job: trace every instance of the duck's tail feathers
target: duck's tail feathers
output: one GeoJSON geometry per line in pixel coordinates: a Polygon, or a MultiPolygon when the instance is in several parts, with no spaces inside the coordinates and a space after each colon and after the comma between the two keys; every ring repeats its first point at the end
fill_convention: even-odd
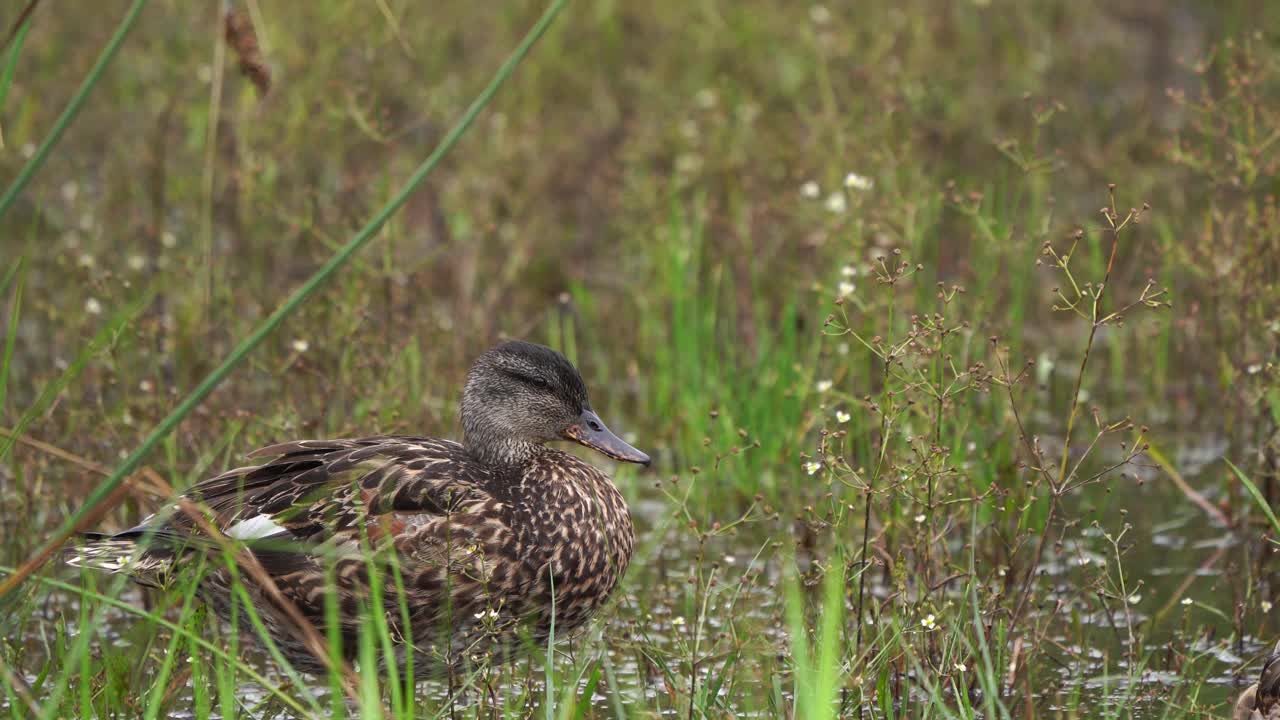
{"type": "Polygon", "coordinates": [[[140,584],[157,587],[163,587],[173,568],[177,554],[162,544],[140,542],[146,534],[135,529],[114,535],[85,533],[81,536],[83,544],[63,549],[64,562],[72,566],[128,575],[140,584]]]}

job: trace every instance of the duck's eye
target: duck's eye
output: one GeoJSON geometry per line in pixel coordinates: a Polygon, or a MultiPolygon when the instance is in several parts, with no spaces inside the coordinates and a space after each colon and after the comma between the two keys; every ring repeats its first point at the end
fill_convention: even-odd
{"type": "Polygon", "coordinates": [[[515,379],[525,384],[544,390],[552,390],[551,384],[546,380],[540,377],[533,375],[528,375],[521,373],[508,373],[515,379]]]}

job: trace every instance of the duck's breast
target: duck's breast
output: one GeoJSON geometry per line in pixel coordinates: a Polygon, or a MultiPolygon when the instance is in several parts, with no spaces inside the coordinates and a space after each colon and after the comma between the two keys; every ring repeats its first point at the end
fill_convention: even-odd
{"type": "Polygon", "coordinates": [[[581,625],[610,595],[628,566],[634,547],[634,531],[629,511],[622,495],[607,475],[593,466],[567,453],[548,451],[527,466],[513,492],[514,523],[526,551],[524,563],[534,580],[529,599],[550,619],[549,609],[554,605],[557,632],[581,625]]]}

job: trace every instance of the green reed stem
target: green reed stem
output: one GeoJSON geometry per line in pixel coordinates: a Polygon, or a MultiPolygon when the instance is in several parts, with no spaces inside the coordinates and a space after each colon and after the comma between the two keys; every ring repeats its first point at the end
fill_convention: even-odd
{"type": "Polygon", "coordinates": [[[449,153],[558,15],[568,0],[553,0],[543,14],[446,136],[412,175],[403,187],[370,221],[231,352],[229,356],[196,387],[91,494],[79,511],[65,521],[40,551],[0,585],[0,598],[4,597],[36,570],[74,533],[81,521],[137,468],[150,451],[208,396],[235,367],[359,250],[370,241],[387,220],[404,205],[415,190],[449,153]]]}
{"type": "MultiPolygon", "coordinates": [[[[22,47],[31,24],[28,19],[24,19],[14,33],[13,44],[7,51],[8,56],[0,67],[0,109],[3,109],[8,92],[12,85],[22,47]]],[[[0,149],[4,149],[3,129],[0,125],[0,149]]]]}
{"type": "Polygon", "coordinates": [[[135,0],[78,90],[56,121],[51,131],[19,173],[0,200],[0,217],[4,216],[33,177],[43,165],[49,153],[75,118],[88,96],[98,83],[105,69],[112,61],[148,0],[135,0]]]}

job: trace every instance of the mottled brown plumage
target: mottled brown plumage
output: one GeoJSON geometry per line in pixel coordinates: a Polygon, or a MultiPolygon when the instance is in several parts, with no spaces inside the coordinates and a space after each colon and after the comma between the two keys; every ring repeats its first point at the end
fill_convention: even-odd
{"type": "Polygon", "coordinates": [[[1259,680],[1244,691],[1238,699],[1233,711],[1232,720],[1280,720],[1280,641],[1265,659],[1259,675],[1259,680]]]}
{"type": "MultiPolygon", "coordinates": [[[[649,458],[610,433],[591,409],[579,374],[561,355],[541,346],[513,341],[482,354],[469,375],[461,408],[465,442],[402,436],[344,440],[304,440],[263,448],[250,457],[271,458],[262,464],[236,469],[197,484],[184,496],[207,509],[211,525],[245,543],[282,593],[322,633],[326,631],[326,596],[333,594],[344,656],[354,659],[369,611],[385,613],[400,668],[411,651],[418,677],[484,660],[501,661],[527,643],[543,643],[552,631],[560,637],[582,626],[607,599],[628,565],[635,540],[624,498],[605,473],[571,455],[542,445],[551,439],[572,439],[620,460],[647,464],[649,458]],[[371,570],[381,574],[383,591],[375,597],[371,570]],[[392,574],[397,567],[404,587],[403,604],[392,574]]],[[[179,559],[194,558],[214,547],[186,513],[174,512],[152,516],[133,529],[113,536],[97,536],[68,555],[72,564],[130,573],[142,584],[164,585],[179,559]]],[[[305,647],[295,625],[256,582],[239,573],[274,640],[293,664],[313,673],[324,667],[305,647]]],[[[232,616],[231,572],[216,563],[201,584],[201,593],[223,619],[232,616]]]]}

